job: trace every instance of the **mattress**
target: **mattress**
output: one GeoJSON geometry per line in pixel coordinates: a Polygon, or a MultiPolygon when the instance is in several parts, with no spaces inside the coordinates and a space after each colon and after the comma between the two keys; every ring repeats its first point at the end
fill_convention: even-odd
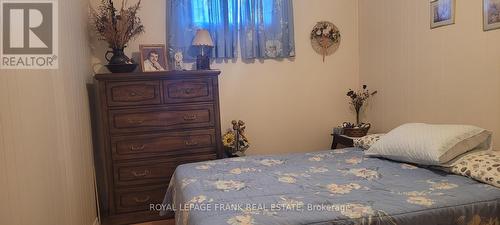
{"type": "Polygon", "coordinates": [[[414,224],[437,225],[480,225],[484,224],[498,225],[500,214],[500,189],[468,178],[439,171],[382,159],[365,157],[362,150],[355,148],[316,152],[268,156],[257,156],[227,159],[182,165],[176,169],[161,208],[162,212],[175,210],[177,225],[279,225],[311,225],[378,224],[407,225],[414,224]]]}

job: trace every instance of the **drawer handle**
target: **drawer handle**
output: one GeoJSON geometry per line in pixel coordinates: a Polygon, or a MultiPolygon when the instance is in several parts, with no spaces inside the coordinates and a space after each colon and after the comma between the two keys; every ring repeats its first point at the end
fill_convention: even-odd
{"type": "Polygon", "coordinates": [[[198,144],[198,142],[196,141],[190,140],[186,140],[185,143],[186,146],[197,146],[198,144]]]}
{"type": "Polygon", "coordinates": [[[136,177],[142,177],[146,176],[150,174],[150,171],[146,169],[147,170],[143,170],[145,171],[143,172],[132,171],[132,174],[136,177]]]}
{"type": "Polygon", "coordinates": [[[144,122],[144,120],[138,119],[128,119],[129,124],[138,125],[143,124],[144,122]]]}
{"type": "Polygon", "coordinates": [[[185,121],[193,121],[197,119],[197,115],[196,114],[193,114],[189,115],[185,115],[184,118],[185,121]]]}
{"type": "Polygon", "coordinates": [[[193,93],[194,89],[192,88],[186,88],[185,90],[184,88],[184,93],[189,95],[189,94],[193,93]]]}
{"type": "Polygon", "coordinates": [[[130,148],[131,151],[141,151],[145,149],[145,145],[144,144],[142,145],[132,145],[130,148]]]}
{"type": "Polygon", "coordinates": [[[135,197],[134,200],[136,203],[144,203],[149,201],[150,199],[151,201],[151,196],[147,196],[143,198],[141,198],[135,197]]]}
{"type": "Polygon", "coordinates": [[[138,95],[137,94],[137,93],[132,91],[132,92],[129,93],[129,95],[133,97],[138,95]]]}

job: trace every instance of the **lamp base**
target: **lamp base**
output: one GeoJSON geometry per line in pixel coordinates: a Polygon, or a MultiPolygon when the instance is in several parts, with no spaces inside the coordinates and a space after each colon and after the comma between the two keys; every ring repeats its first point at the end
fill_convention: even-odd
{"type": "Polygon", "coordinates": [[[199,70],[210,70],[210,60],[208,56],[209,55],[202,56],[204,55],[198,55],[196,61],[196,69],[199,70]]]}

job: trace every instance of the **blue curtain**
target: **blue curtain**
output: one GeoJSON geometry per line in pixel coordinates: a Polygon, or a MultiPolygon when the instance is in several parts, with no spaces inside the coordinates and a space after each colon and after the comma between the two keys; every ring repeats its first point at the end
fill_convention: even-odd
{"type": "Polygon", "coordinates": [[[183,51],[185,59],[193,59],[197,54],[197,50],[190,45],[197,30],[201,28],[206,29],[210,32],[215,45],[212,51],[212,58],[236,58],[237,52],[238,27],[239,31],[241,54],[243,59],[266,58],[283,58],[295,56],[293,12],[292,0],[170,0],[168,6],[168,37],[169,47],[176,51],[183,51]]]}
{"type": "Polygon", "coordinates": [[[242,58],[246,59],[263,58],[283,58],[295,56],[294,29],[292,0],[240,0],[240,25],[241,29],[240,36],[240,43],[242,58]]]}
{"type": "Polygon", "coordinates": [[[168,7],[168,37],[169,46],[175,51],[182,51],[185,59],[193,59],[197,55],[198,50],[192,47],[191,43],[198,29],[207,29],[211,35],[215,46],[212,50],[212,58],[235,58],[237,53],[236,51],[237,41],[237,0],[170,0],[168,7]]]}

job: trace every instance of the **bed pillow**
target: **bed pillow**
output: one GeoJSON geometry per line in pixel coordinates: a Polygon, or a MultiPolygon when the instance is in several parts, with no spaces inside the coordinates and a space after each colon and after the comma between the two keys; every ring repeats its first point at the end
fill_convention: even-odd
{"type": "Polygon", "coordinates": [[[356,147],[366,150],[368,149],[374,144],[378,141],[380,140],[380,138],[385,134],[370,134],[363,137],[353,139],[353,146],[356,147]]]}
{"type": "Polygon", "coordinates": [[[466,154],[460,157],[452,163],[451,162],[451,167],[446,170],[449,172],[460,175],[468,177],[500,188],[500,151],[474,151],[474,152],[466,154]]]}
{"type": "Polygon", "coordinates": [[[406,162],[423,165],[440,166],[450,161],[458,156],[474,149],[489,149],[491,142],[491,132],[478,127],[465,125],[437,125],[418,123],[405,124],[391,131],[385,135],[377,142],[366,151],[366,155],[370,156],[387,158],[393,160],[406,162]]]}

